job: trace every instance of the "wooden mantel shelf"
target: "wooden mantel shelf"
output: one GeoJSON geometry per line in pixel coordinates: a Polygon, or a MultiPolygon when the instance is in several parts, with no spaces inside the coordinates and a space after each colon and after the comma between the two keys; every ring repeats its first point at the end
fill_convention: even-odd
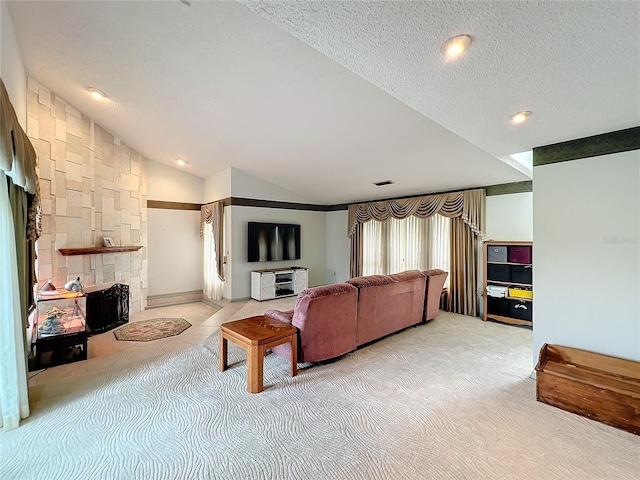
{"type": "Polygon", "coordinates": [[[85,255],[97,254],[110,253],[114,253],[133,252],[139,250],[143,246],[116,246],[112,247],[88,247],[66,248],[60,248],[59,251],[62,255],[66,256],[85,255]]]}

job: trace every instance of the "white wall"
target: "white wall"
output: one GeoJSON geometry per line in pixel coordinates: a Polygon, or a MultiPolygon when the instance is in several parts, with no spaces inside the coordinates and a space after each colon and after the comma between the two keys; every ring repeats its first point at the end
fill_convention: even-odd
{"type": "Polygon", "coordinates": [[[231,168],[231,183],[232,195],[235,197],[279,201],[305,203],[315,203],[290,191],[254,176],[236,168],[231,168]]]}
{"type": "Polygon", "coordinates": [[[229,300],[233,298],[232,286],[233,284],[233,274],[230,253],[233,243],[233,232],[232,227],[233,223],[232,218],[232,206],[228,206],[224,207],[223,216],[223,233],[224,237],[223,254],[223,268],[225,280],[223,284],[223,298],[229,300]]]}
{"type": "Polygon", "coordinates": [[[638,361],[640,354],[640,150],[535,167],[534,184],[534,274],[535,298],[534,321],[534,362],[543,343],[554,343],[638,361]]]}
{"type": "MultiPolygon", "coordinates": [[[[148,260],[149,295],[167,295],[202,290],[203,286],[203,242],[200,238],[200,211],[159,209],[149,208],[147,212],[148,224],[148,260]]],[[[152,161],[148,161],[148,199],[153,200],[189,203],[202,203],[204,194],[204,180],[177,169],[152,161]]]]}
{"type": "Polygon", "coordinates": [[[325,277],[325,283],[330,284],[343,282],[350,278],[350,241],[347,236],[348,211],[327,212],[326,216],[326,243],[327,257],[325,277]]]}
{"type": "Polygon", "coordinates": [[[250,272],[254,270],[295,266],[309,267],[309,287],[325,284],[325,271],[327,262],[326,251],[326,212],[320,212],[266,208],[235,206],[231,206],[224,210],[231,212],[229,219],[231,224],[232,234],[226,253],[231,263],[231,274],[227,280],[231,280],[231,300],[250,298],[250,272]],[[249,221],[297,224],[301,224],[301,259],[296,261],[270,262],[247,262],[247,225],[249,221]]]}
{"type": "Polygon", "coordinates": [[[21,126],[26,132],[27,128],[26,123],[27,119],[26,106],[26,84],[27,80],[25,71],[18,46],[13,26],[6,2],[2,1],[0,5],[0,76],[7,90],[9,97],[21,126]]]}
{"type": "Polygon", "coordinates": [[[208,203],[231,197],[231,168],[227,168],[227,169],[215,175],[213,175],[205,179],[204,184],[204,199],[203,203],[208,203]]]}
{"type": "Polygon", "coordinates": [[[149,200],[154,200],[189,203],[203,203],[204,195],[204,180],[180,170],[155,161],[148,161],[148,183],[147,196],[149,200]]]}
{"type": "Polygon", "coordinates": [[[513,241],[533,241],[533,192],[524,192],[522,193],[486,196],[486,240],[513,241]]]}
{"type": "Polygon", "coordinates": [[[147,210],[148,228],[148,273],[149,283],[148,292],[149,296],[191,292],[203,289],[203,244],[200,238],[200,211],[155,209],[151,208],[147,210]]]}

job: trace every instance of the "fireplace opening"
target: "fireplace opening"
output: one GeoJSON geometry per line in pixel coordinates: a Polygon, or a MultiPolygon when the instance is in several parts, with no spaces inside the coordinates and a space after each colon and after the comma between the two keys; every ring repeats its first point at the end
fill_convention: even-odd
{"type": "Polygon", "coordinates": [[[124,324],[129,321],[129,286],[117,283],[107,287],[90,287],[84,290],[87,298],[86,309],[87,313],[86,318],[87,331],[89,335],[105,332],[124,324]]]}

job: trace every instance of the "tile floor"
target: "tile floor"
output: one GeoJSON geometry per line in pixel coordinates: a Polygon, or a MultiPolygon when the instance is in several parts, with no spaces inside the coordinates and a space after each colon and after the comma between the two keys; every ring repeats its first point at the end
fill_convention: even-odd
{"type": "Polygon", "coordinates": [[[222,308],[217,310],[202,302],[149,309],[131,315],[130,322],[163,317],[177,317],[186,319],[192,326],[179,335],[147,342],[123,341],[116,340],[112,330],[89,337],[88,342],[88,359],[37,371],[29,372],[29,385],[32,386],[50,382],[60,378],[100,370],[131,366],[135,362],[193,346],[202,344],[204,340],[218,330],[220,324],[230,319],[246,302],[230,302],[216,301],[222,308]]]}

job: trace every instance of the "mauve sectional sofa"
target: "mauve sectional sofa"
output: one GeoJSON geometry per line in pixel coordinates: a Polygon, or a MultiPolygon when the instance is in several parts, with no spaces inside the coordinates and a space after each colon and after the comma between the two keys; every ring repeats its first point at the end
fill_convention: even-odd
{"type": "Polygon", "coordinates": [[[423,318],[425,291],[425,277],[420,271],[414,270],[391,275],[376,275],[352,278],[346,282],[358,288],[357,326],[356,339],[358,347],[385,336],[421,322],[423,318]]]}
{"type": "MultiPolygon", "coordinates": [[[[335,358],[350,352],[361,346],[408,327],[437,317],[441,291],[448,273],[438,269],[425,272],[413,270],[391,275],[377,275],[353,278],[344,283],[315,287],[304,290],[298,295],[293,311],[268,310],[264,316],[297,326],[298,330],[298,361],[311,363],[335,358]]],[[[273,352],[286,358],[290,358],[290,344],[273,347],[273,352]]]]}

